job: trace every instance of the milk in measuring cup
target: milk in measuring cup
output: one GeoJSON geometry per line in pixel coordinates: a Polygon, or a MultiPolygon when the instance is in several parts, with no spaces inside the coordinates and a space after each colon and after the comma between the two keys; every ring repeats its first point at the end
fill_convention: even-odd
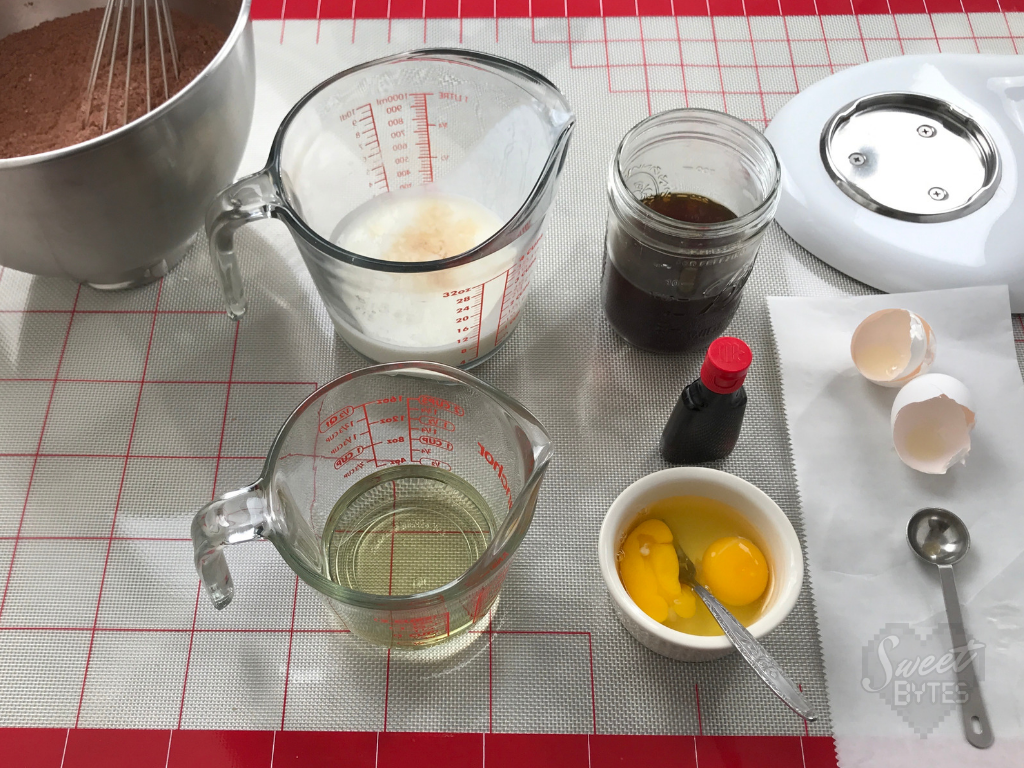
{"type": "MultiPolygon", "coordinates": [[[[516,257],[515,249],[508,247],[473,263],[434,272],[419,273],[361,272],[358,281],[343,289],[345,302],[359,327],[349,327],[348,341],[357,351],[377,362],[423,358],[458,365],[483,355],[494,348],[504,287],[495,280],[512,267],[516,257]],[[372,289],[367,291],[367,280],[371,281],[372,289]]],[[[449,258],[478,246],[499,230],[504,223],[497,215],[472,199],[422,188],[403,193],[379,195],[341,221],[332,235],[332,241],[346,250],[375,259],[404,262],[424,262],[449,258]]]]}

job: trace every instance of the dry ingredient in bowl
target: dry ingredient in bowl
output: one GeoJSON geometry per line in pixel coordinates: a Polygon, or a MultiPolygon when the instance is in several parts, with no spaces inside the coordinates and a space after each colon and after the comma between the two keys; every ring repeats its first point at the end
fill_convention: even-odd
{"type": "MultiPolygon", "coordinates": [[[[98,8],[45,22],[0,39],[0,159],[30,155],[70,146],[100,135],[112,37],[111,33],[94,95],[89,124],[83,127],[84,105],[89,75],[104,9],[98,8]]],[[[169,88],[172,96],[194,79],[214,57],[226,41],[226,33],[214,26],[173,11],[172,15],[179,56],[179,77],[175,80],[168,56],[167,61],[169,88]]],[[[128,98],[128,119],[133,120],[146,113],[145,48],[142,34],[136,34],[133,49],[131,85],[128,98]]],[[[124,101],[124,72],[127,61],[127,35],[121,34],[111,93],[108,131],[120,126],[124,101]]],[[[153,109],[164,101],[162,69],[152,38],[151,43],[150,79],[153,109]]],[[[140,9],[136,21],[136,33],[142,28],[140,9]]],[[[127,24],[127,13],[122,23],[127,24]]]]}

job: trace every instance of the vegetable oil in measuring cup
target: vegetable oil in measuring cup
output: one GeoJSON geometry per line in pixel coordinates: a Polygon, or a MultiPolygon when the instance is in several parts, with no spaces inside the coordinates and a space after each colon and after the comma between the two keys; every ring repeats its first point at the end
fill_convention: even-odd
{"type": "MultiPolygon", "coordinates": [[[[359,327],[349,329],[353,336],[345,336],[359,352],[376,361],[419,359],[429,349],[430,359],[457,365],[464,361],[466,342],[460,339],[461,311],[466,307],[453,298],[470,289],[479,289],[479,297],[473,295],[473,314],[483,333],[473,341],[479,351],[494,347],[502,298],[501,290],[487,290],[484,284],[511,268],[517,255],[514,249],[509,247],[470,264],[431,272],[417,273],[373,272],[352,267],[353,279],[343,289],[345,303],[359,327]]],[[[347,216],[335,227],[331,240],[348,251],[371,258],[399,262],[427,262],[451,258],[477,247],[498,231],[504,223],[496,214],[472,199],[427,188],[379,195],[347,216]]]]}
{"type": "MultiPolygon", "coordinates": [[[[476,562],[486,549],[494,534],[495,521],[487,503],[473,487],[451,472],[433,467],[402,465],[376,471],[355,484],[337,501],[328,518],[321,538],[329,578],[342,586],[365,593],[379,595],[413,595],[439,588],[458,578],[476,562]]],[[[452,634],[462,628],[451,627],[452,634]]]]}

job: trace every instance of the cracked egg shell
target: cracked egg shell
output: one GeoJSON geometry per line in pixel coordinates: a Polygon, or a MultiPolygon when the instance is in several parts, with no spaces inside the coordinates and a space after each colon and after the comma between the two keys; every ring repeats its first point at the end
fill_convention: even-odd
{"type": "Polygon", "coordinates": [[[871,382],[888,387],[900,387],[915,377],[927,372],[935,358],[936,346],[935,336],[927,321],[907,309],[883,309],[868,316],[855,330],[851,340],[851,357],[859,372],[871,382]]]}
{"type": "Polygon", "coordinates": [[[907,383],[896,396],[891,413],[891,424],[893,443],[899,457],[908,466],[920,472],[931,474],[943,474],[955,464],[965,462],[971,446],[970,434],[975,424],[975,416],[972,397],[964,384],[951,376],[933,373],[920,376],[907,383]]]}

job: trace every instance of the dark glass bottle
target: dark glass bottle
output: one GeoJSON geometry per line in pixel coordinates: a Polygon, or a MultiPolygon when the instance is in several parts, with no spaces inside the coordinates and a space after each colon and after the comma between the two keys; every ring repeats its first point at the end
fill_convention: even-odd
{"type": "Polygon", "coordinates": [[[723,458],[733,450],[738,439],[747,399],[743,383],[752,360],[752,353],[746,343],[735,337],[721,337],[710,344],[701,371],[700,377],[685,388],[670,416],[661,438],[660,451],[666,461],[676,464],[691,464],[712,461],[723,458]]]}

